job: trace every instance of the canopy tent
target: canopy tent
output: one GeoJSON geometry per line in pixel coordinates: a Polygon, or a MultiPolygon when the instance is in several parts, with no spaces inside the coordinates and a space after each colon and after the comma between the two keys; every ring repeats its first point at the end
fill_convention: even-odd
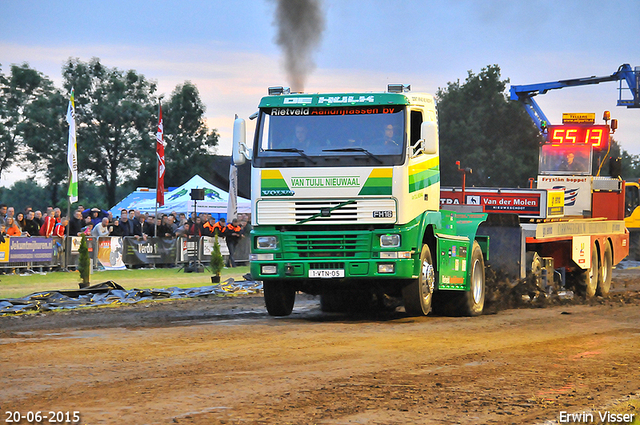
{"type": "Polygon", "coordinates": [[[156,190],[147,188],[137,188],[136,190],[128,195],[121,201],[109,210],[115,218],[120,216],[120,212],[123,208],[128,209],[138,209],[138,205],[142,202],[147,200],[151,200],[155,199],[156,195],[156,190]]]}
{"type": "MultiPolygon", "coordinates": [[[[208,213],[217,218],[226,217],[229,194],[213,185],[198,175],[196,175],[181,186],[169,192],[165,193],[165,205],[158,207],[157,212],[166,214],[173,212],[190,214],[195,210],[199,213],[208,213]],[[191,189],[204,189],[205,199],[201,201],[191,201],[191,189]]],[[[122,206],[127,198],[110,210],[113,215],[118,217],[122,208],[133,209],[137,209],[142,212],[155,213],[155,190],[151,190],[152,195],[151,198],[137,201],[134,206],[122,206]]],[[[238,213],[251,213],[251,201],[244,198],[238,197],[237,205],[238,209],[238,213]]]]}

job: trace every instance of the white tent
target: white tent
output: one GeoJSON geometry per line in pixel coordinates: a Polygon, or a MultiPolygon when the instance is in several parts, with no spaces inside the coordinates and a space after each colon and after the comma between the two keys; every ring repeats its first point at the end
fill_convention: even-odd
{"type": "MultiPolygon", "coordinates": [[[[163,213],[165,214],[173,212],[190,214],[195,210],[199,213],[207,213],[220,215],[225,217],[227,212],[227,207],[229,196],[227,192],[216,187],[198,175],[196,175],[181,186],[164,194],[165,204],[157,209],[158,213],[163,213]],[[204,189],[205,195],[205,199],[201,201],[191,201],[191,189],[204,189]]],[[[137,203],[134,208],[142,212],[155,213],[155,198],[145,200],[137,203]]],[[[238,197],[238,213],[251,213],[251,201],[244,198],[238,197]]]]}

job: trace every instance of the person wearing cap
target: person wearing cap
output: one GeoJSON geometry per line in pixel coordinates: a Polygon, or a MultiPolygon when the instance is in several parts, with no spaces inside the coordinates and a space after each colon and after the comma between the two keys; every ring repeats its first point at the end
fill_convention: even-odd
{"type": "Polygon", "coordinates": [[[93,208],[84,210],[83,212],[83,216],[85,217],[89,216],[91,217],[91,221],[94,227],[94,228],[99,224],[101,223],[103,217],[107,217],[108,216],[107,211],[102,210],[96,207],[93,208]]]}

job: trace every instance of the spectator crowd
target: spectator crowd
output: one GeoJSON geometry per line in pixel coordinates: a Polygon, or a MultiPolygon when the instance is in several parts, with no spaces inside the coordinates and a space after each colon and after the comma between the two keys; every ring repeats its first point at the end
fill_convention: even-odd
{"type": "Polygon", "coordinates": [[[111,212],[96,208],[85,208],[79,205],[70,218],[61,215],[60,208],[48,207],[44,213],[39,210],[35,211],[30,207],[25,208],[25,211],[16,213],[14,208],[0,203],[0,243],[5,237],[26,236],[60,237],[69,236],[92,236],[96,237],[117,236],[123,237],[127,236],[145,240],[149,237],[159,237],[163,238],[213,236],[217,235],[225,239],[230,252],[229,266],[235,267],[234,255],[235,247],[248,230],[248,215],[241,214],[229,224],[223,217],[217,220],[210,214],[204,213],[197,214],[193,213],[189,217],[184,213],[159,214],[157,221],[153,215],[132,209],[122,209],[119,217],[113,217],[111,212]]]}

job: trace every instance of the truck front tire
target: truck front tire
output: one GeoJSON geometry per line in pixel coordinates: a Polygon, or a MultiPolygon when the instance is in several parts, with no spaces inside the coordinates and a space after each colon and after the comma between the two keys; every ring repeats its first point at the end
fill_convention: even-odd
{"type": "Polygon", "coordinates": [[[263,283],[264,297],[266,308],[269,315],[274,316],[288,316],[292,312],[295,300],[295,290],[291,284],[281,281],[264,281],[263,283]]]}
{"type": "Polygon", "coordinates": [[[402,291],[406,314],[414,316],[425,316],[430,312],[435,284],[435,273],[430,250],[428,244],[423,244],[420,255],[420,266],[419,277],[415,279],[408,285],[404,287],[402,291]]]}
{"type": "Polygon", "coordinates": [[[583,291],[586,298],[591,298],[595,296],[597,289],[599,278],[601,271],[600,269],[598,252],[595,243],[591,246],[591,264],[589,269],[582,272],[581,275],[581,284],[583,285],[580,289],[583,291]]]}

